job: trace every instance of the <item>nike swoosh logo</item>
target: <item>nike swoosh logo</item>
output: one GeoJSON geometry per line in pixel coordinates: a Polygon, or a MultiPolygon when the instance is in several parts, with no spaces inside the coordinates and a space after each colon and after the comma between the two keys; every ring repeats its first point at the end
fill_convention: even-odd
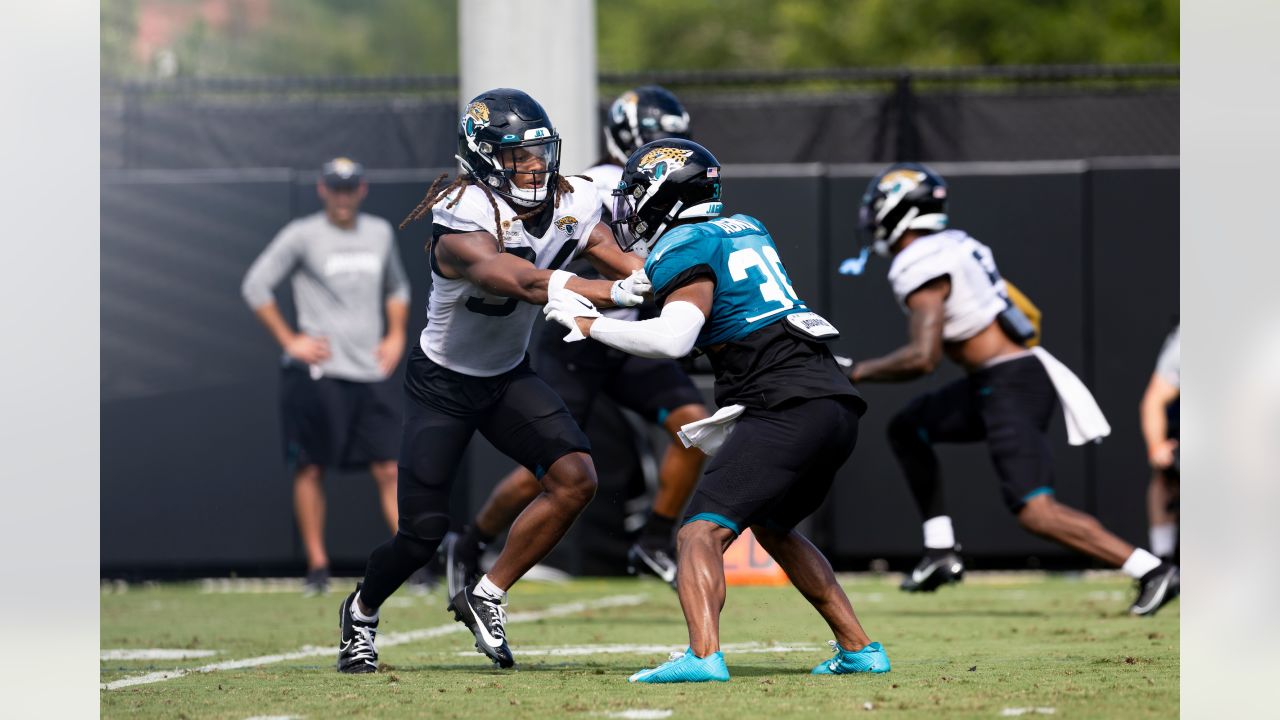
{"type": "Polygon", "coordinates": [[[496,639],[491,635],[489,633],[482,623],[481,625],[478,625],[482,638],[487,645],[494,648],[500,647],[502,643],[501,639],[496,639]]]}
{"type": "Polygon", "coordinates": [[[676,570],[673,568],[669,568],[666,572],[658,571],[659,577],[664,581],[670,583],[676,576],[676,570]]]}
{"type": "Polygon", "coordinates": [[[475,613],[473,608],[472,614],[476,621],[476,626],[484,642],[491,647],[496,648],[502,645],[503,640],[495,637],[489,633],[488,629],[483,621],[481,621],[479,616],[475,613]]]}
{"type": "Polygon", "coordinates": [[[670,583],[676,577],[677,569],[673,567],[664,569],[647,557],[642,555],[642,558],[647,566],[660,578],[664,581],[670,583]]]}
{"type": "Polygon", "coordinates": [[[1171,577],[1167,575],[1162,581],[1157,592],[1153,594],[1151,601],[1146,605],[1137,607],[1140,612],[1144,612],[1156,605],[1159,601],[1167,592],[1171,577]]]}
{"type": "Polygon", "coordinates": [[[346,653],[350,648],[354,640],[347,640],[343,641],[340,647],[340,652],[346,653]]]}
{"type": "MultiPolygon", "coordinates": [[[[924,569],[917,568],[912,571],[912,580],[917,583],[921,582],[935,572],[943,563],[943,561],[936,561],[923,568],[924,569]]],[[[953,573],[955,570],[953,567],[953,573]]]]}

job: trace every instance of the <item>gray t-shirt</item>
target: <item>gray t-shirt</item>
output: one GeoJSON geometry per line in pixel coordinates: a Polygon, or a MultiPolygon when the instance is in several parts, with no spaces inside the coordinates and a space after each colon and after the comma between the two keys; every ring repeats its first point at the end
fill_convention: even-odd
{"type": "Polygon", "coordinates": [[[287,276],[291,280],[300,333],[327,338],[332,356],[318,367],[325,376],[364,382],[383,380],[374,352],[384,332],[385,301],[393,299],[409,303],[410,287],[402,265],[391,225],[380,217],[359,213],[354,227],[348,231],[331,224],[323,211],[292,221],[282,229],[250,267],[242,283],[242,295],[254,310],[275,300],[273,291],[287,276]]]}
{"type": "Polygon", "coordinates": [[[1165,381],[1174,387],[1180,388],[1180,327],[1173,330],[1167,338],[1163,346],[1157,361],[1155,373],[1165,381]]]}

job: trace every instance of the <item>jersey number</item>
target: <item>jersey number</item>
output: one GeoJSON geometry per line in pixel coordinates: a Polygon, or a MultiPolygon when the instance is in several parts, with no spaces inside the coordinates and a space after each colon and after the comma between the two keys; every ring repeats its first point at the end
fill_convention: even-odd
{"type": "Polygon", "coordinates": [[[764,279],[759,285],[759,290],[765,302],[778,303],[781,306],[761,314],[746,318],[746,322],[753,322],[789,310],[799,303],[799,299],[789,282],[779,256],[774,247],[767,245],[758,251],[754,248],[745,248],[735,251],[728,256],[728,267],[731,277],[735,282],[747,280],[749,268],[757,268],[760,276],[764,279]]]}
{"type": "MultiPolygon", "coordinates": [[[[465,306],[469,311],[492,317],[503,317],[508,316],[514,312],[518,305],[519,301],[513,298],[507,298],[501,304],[486,302],[486,296],[472,296],[467,299],[465,306]]],[[[506,252],[534,263],[536,262],[536,253],[531,247],[517,247],[506,250],[506,252]]]]}

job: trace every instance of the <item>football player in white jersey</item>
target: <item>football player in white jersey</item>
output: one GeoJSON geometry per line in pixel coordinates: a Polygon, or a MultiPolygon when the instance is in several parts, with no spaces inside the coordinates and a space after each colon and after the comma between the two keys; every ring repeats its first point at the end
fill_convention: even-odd
{"type": "MultiPolygon", "coordinates": [[[[699,478],[705,455],[696,448],[687,448],[675,437],[681,426],[708,417],[700,391],[674,360],[636,357],[597,343],[563,343],[559,332],[544,332],[535,343],[532,362],[539,375],[561,396],[580,426],[586,427],[596,395],[603,394],[648,421],[662,426],[672,437],[659,466],[659,485],[648,517],[628,555],[629,570],[650,572],[674,587],[677,569],[673,529],[699,478]]],[[[688,138],[689,115],[672,93],[658,86],[644,86],[623,93],[611,104],[603,130],[607,156],[583,173],[599,188],[603,212],[607,215],[628,156],[644,144],[663,138],[688,138]]],[[[485,546],[506,529],[523,508],[542,491],[540,484],[525,467],[517,467],[494,488],[484,505],[460,535],[451,535],[445,542],[447,577],[451,595],[479,575],[479,558],[485,546]]],[[[622,307],[604,311],[607,316],[622,320],[635,320],[641,309],[622,307]]],[[[600,277],[586,261],[575,261],[568,269],[584,277],[600,277]]]]}
{"type": "Polygon", "coordinates": [[[596,479],[588,441],[560,399],[530,368],[526,351],[533,322],[548,293],[568,288],[609,306],[640,304],[649,288],[640,261],[621,252],[606,225],[599,224],[600,204],[594,186],[586,179],[559,176],[560,139],[543,108],[523,91],[501,88],[477,95],[461,115],[458,138],[459,179],[437,191],[445,175],[437,179],[401,227],[431,211],[434,229],[426,247],[433,278],[427,324],[409,356],[405,382],[406,398],[398,480],[399,532],[371,553],[364,579],[340,606],[339,672],[373,672],[377,669],[376,633],[379,607],[410,575],[433,557],[448,528],[451,485],[468,443],[476,431],[539,478],[542,490],[512,525],[509,542],[487,575],[453,595],[448,609],[475,634],[477,649],[503,668],[515,664],[505,636],[506,591],[553,548],[595,493],[596,479]],[[591,260],[610,280],[585,280],[561,269],[579,254],[591,260]]]}
{"type": "Polygon", "coordinates": [[[960,230],[947,229],[947,186],[941,177],[922,164],[894,164],[872,180],[862,200],[860,223],[875,239],[876,252],[893,258],[888,275],[896,297],[909,317],[909,343],[886,356],[855,363],[849,373],[853,383],[907,381],[933,372],[944,354],[967,371],[964,378],[916,398],[890,421],[889,439],[923,517],[926,555],[901,587],[908,591],[932,591],[944,583],[959,581],[964,573],[950,518],[944,506],[934,443],[986,442],[1008,506],[1024,529],[1122,569],[1139,583],[1139,593],[1129,612],[1149,616],[1178,594],[1179,568],[1115,536],[1093,517],[1059,503],[1054,497],[1052,465],[1046,432],[1056,404],[1061,399],[1072,445],[1102,438],[1111,431],[1090,393],[1067,368],[1039,347],[1028,348],[1039,332],[1010,298],[1011,288],[1000,276],[990,249],[960,230]]]}

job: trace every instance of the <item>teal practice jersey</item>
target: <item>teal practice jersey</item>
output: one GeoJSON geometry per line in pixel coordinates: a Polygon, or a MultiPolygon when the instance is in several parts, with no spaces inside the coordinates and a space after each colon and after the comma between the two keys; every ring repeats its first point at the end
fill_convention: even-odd
{"type": "Polygon", "coordinates": [[[771,237],[760,221],[749,216],[738,214],[729,217],[676,227],[662,236],[651,252],[645,264],[645,273],[652,280],[655,297],[664,302],[668,294],[694,278],[705,276],[713,279],[715,286],[712,310],[695,343],[701,347],[739,339],[788,315],[809,310],[793,288],[771,237]]]}

